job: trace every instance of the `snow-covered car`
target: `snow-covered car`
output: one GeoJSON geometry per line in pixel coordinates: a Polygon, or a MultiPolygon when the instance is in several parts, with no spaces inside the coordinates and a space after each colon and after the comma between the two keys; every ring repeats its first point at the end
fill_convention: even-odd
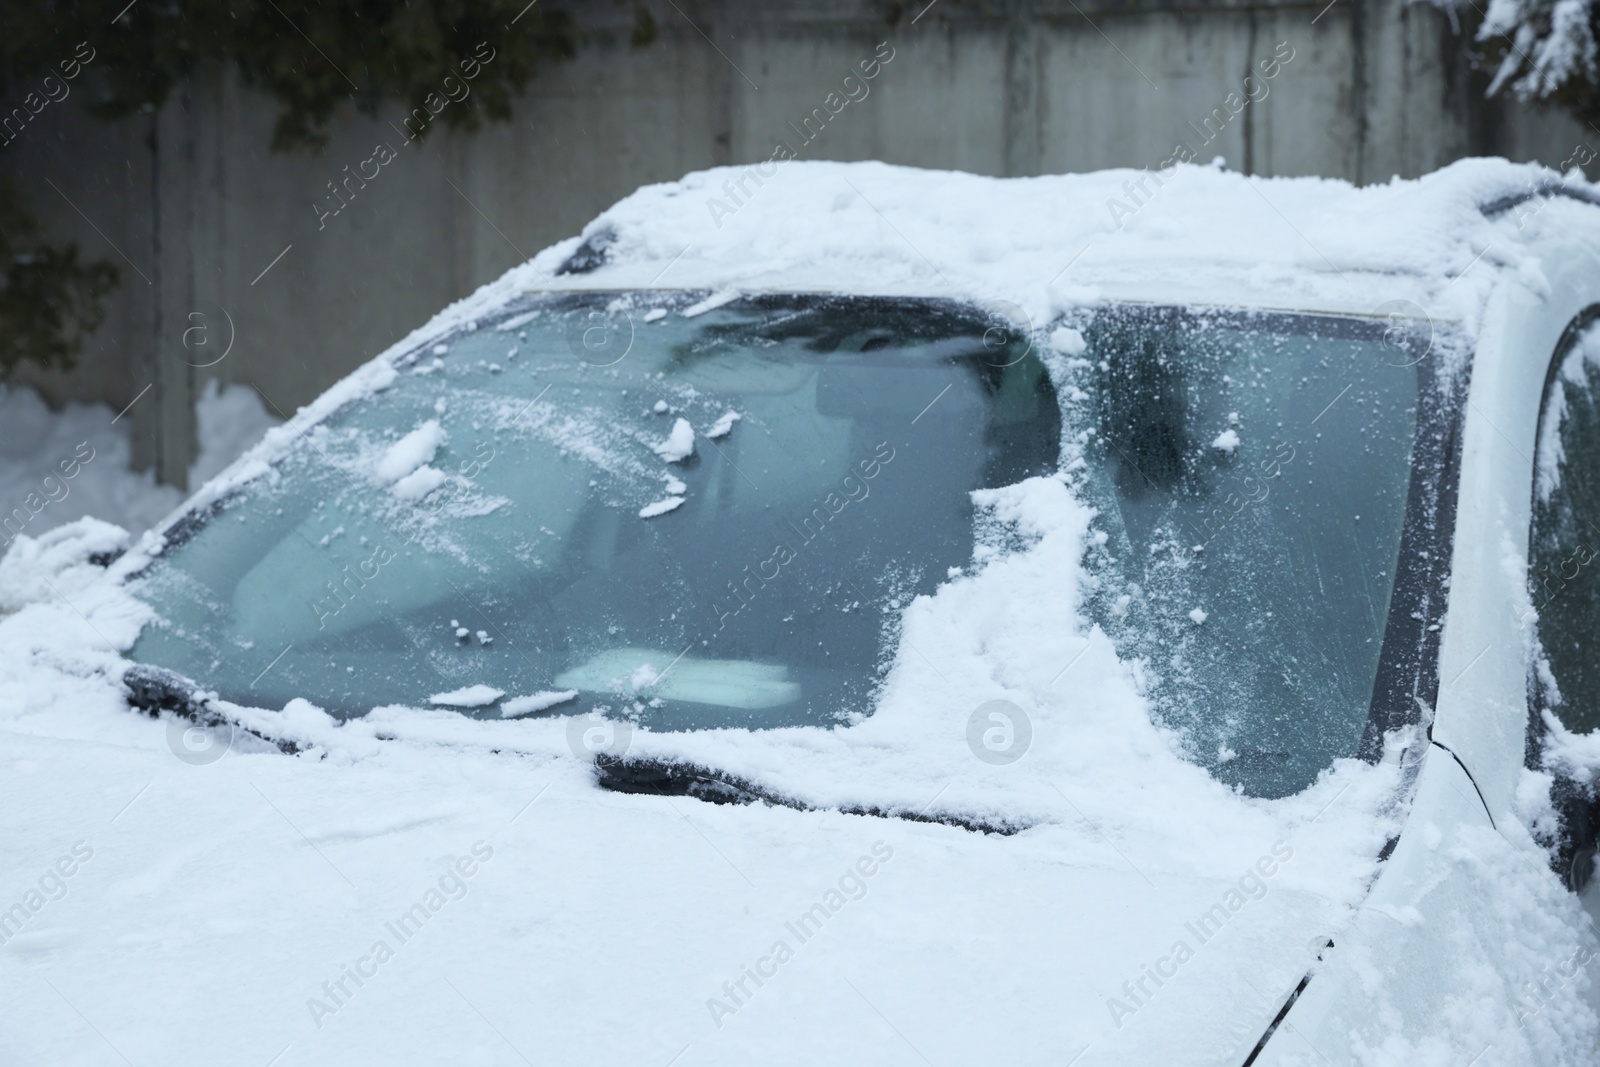
{"type": "Polygon", "coordinates": [[[92,522],[19,544],[0,566],[7,846],[27,887],[0,920],[1,1058],[16,1062],[421,1062],[1201,1064],[1592,1063],[1600,1035],[1591,914],[1600,755],[1600,390],[1600,194],[1578,176],[1481,159],[1384,186],[1252,177],[1201,166],[1006,181],[869,164],[772,163],[640,189],[585,229],[448,310],[301,411],[136,545],[92,522]]]}

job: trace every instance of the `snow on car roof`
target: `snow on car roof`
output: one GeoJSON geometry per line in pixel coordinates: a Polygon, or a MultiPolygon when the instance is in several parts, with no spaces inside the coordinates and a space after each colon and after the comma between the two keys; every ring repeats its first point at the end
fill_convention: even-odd
{"type": "MultiPolygon", "coordinates": [[[[1484,159],[1463,161],[1421,178],[1360,187],[1335,178],[1256,178],[1210,165],[1178,164],[1166,172],[1127,170],[1009,179],[863,163],[812,162],[720,168],[639,189],[586,226],[583,243],[567,241],[535,257],[517,279],[530,288],[651,287],[855,292],[1013,301],[1039,321],[1072,304],[1100,298],[1171,299],[1174,292],[1225,305],[1269,300],[1280,306],[1365,313],[1392,297],[1429,298],[1472,265],[1500,229],[1481,209],[1531,189],[1551,175],[1542,167],[1484,159]],[[557,274],[575,251],[579,268],[600,262],[584,274],[557,274]]],[[[1456,319],[1460,304],[1440,308],[1456,319]]]]}

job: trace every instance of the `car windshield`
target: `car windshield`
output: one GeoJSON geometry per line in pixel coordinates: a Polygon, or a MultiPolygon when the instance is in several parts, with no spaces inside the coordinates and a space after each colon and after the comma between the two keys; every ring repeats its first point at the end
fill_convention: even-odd
{"type": "Polygon", "coordinates": [[[974,563],[974,491],[1056,472],[1099,512],[1085,558],[1088,612],[1132,665],[1158,716],[1195,760],[1253,795],[1286,795],[1359,746],[1372,703],[1401,553],[1418,416],[1419,369],[1381,324],[1308,316],[1207,313],[1117,305],[1075,314],[1038,338],[987,312],[945,301],[805,296],[699,300],[697,293],[530,296],[398,361],[395,380],[294,440],[269,471],[171,534],[167,550],[132,585],[158,612],[133,649],[134,659],[171,669],[238,703],[274,707],[300,695],[345,718],[388,704],[448,707],[479,718],[600,711],[654,729],[831,725],[867,716],[897,647],[900,609],[974,563]]]}
{"type": "Polygon", "coordinates": [[[905,605],[972,561],[973,491],[1052,471],[1059,464],[1060,412],[1045,368],[1024,337],[994,326],[993,316],[945,302],[761,297],[706,307],[681,298],[604,294],[526,300],[404,360],[394,383],[320,424],[156,564],[139,590],[161,613],[134,647],[133,658],[177,670],[241,704],[276,706],[301,695],[346,718],[385,704],[448,706],[479,717],[600,710],[658,729],[831,724],[869,713],[905,605]]]}

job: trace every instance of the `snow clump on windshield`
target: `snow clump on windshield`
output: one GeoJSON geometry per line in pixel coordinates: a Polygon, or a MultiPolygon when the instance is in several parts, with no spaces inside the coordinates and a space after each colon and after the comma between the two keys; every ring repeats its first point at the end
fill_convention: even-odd
{"type": "Polygon", "coordinates": [[[385,483],[394,483],[411,474],[424,465],[431,463],[438,449],[446,441],[446,434],[437,419],[430,419],[392,445],[378,461],[376,472],[378,478],[385,483]]]}
{"type": "Polygon", "coordinates": [[[429,699],[432,705],[460,708],[472,708],[485,706],[496,702],[504,695],[504,691],[484,684],[478,684],[447,692],[433,695],[429,699]]]}
{"type": "Polygon", "coordinates": [[[675,420],[672,430],[666,440],[653,447],[653,451],[666,462],[681,462],[693,454],[695,446],[695,439],[692,427],[688,420],[680,417],[675,420]]]}

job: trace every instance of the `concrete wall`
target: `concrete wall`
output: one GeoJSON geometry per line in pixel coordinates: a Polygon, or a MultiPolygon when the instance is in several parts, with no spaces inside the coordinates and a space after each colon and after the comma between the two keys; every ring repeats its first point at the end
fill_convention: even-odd
{"type": "Polygon", "coordinates": [[[219,73],[188,86],[159,113],[108,126],[67,105],[49,108],[1,156],[50,230],[118,263],[123,277],[109,317],[72,373],[22,372],[53,401],[94,400],[128,410],[138,463],[181,486],[195,450],[192,404],[207,376],[251,384],[285,416],[454,299],[566,235],[636,187],[711,165],[759,160],[884,40],[896,50],[866,99],[845,109],[803,152],[808,158],[865,159],[1006,176],[1160,164],[1210,116],[1282,42],[1295,51],[1262,100],[1232,119],[1202,150],[1252,174],[1340,176],[1363,183],[1422,173],[1467,154],[1499,154],[1557,164],[1585,135],[1573,120],[1482,101],[1483,82],[1467,73],[1463,45],[1432,6],[1385,0],[1180,3],[1167,0],[940,0],[923,14],[926,1],[824,0],[756,6],[721,0],[651,3],[663,33],[649,49],[627,47],[628,10],[601,4],[579,59],[542,75],[516,109],[514,120],[466,137],[441,131],[407,144],[399,106],[378,120],[341,116],[323,154],[275,155],[268,148],[276,104],[219,73]],[[383,143],[397,154],[338,215],[318,221],[328,184],[383,143]]]}

